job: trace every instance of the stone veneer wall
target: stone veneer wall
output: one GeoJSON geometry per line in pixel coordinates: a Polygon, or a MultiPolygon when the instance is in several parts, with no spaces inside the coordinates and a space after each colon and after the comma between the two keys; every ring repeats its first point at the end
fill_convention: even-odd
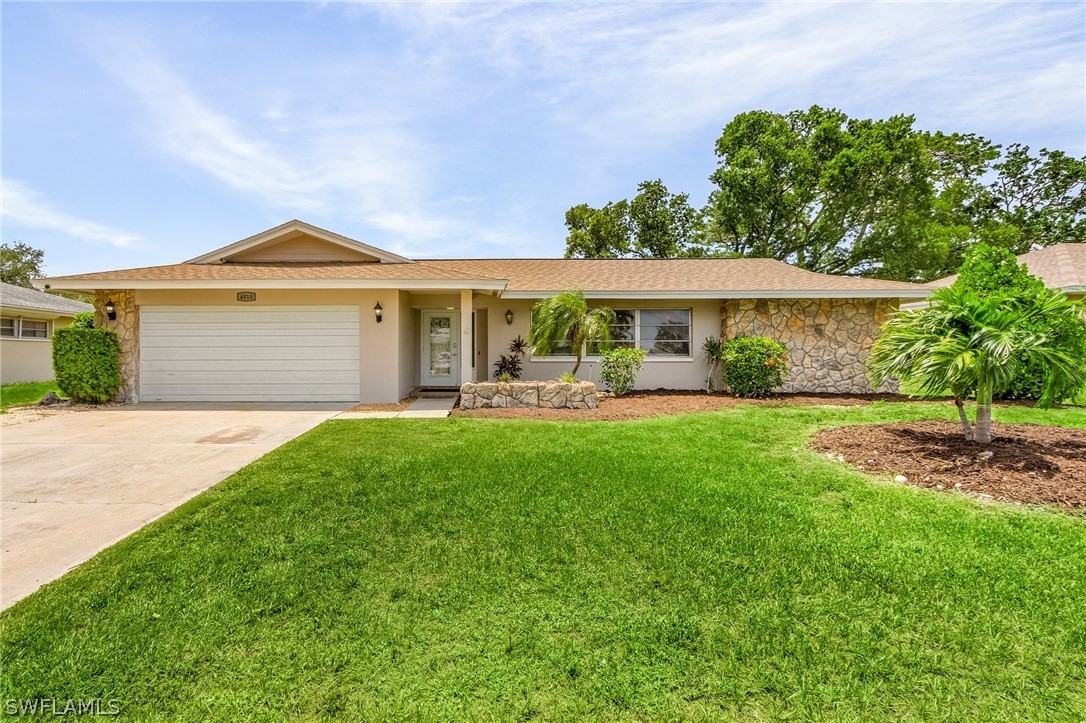
{"type": "Polygon", "coordinates": [[[120,347],[120,362],[122,378],[122,385],[113,401],[125,403],[137,403],[139,399],[140,348],[139,337],[139,310],[135,303],[135,292],[131,290],[97,290],[94,299],[94,322],[96,327],[113,330],[117,335],[120,347]],[[112,321],[108,319],[104,307],[108,300],[113,300],[117,319],[112,321]]]}
{"type": "Polygon", "coordinates": [[[460,408],[465,409],[483,408],[532,407],[586,409],[595,409],[598,405],[598,393],[596,385],[590,382],[571,383],[552,381],[546,382],[469,382],[461,386],[460,408]]]}
{"type": "Polygon", "coordinates": [[[883,322],[896,310],[896,301],[885,299],[744,299],[725,301],[722,310],[722,338],[726,340],[741,336],[764,336],[777,340],[788,349],[790,370],[784,381],[783,392],[847,393],[897,392],[897,381],[888,381],[875,390],[866,376],[866,359],[883,322]]]}

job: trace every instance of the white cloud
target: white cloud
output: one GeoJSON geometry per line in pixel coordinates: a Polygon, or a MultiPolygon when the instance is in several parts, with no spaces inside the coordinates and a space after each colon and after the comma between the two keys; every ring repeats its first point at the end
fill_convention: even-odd
{"type": "Polygon", "coordinates": [[[33,228],[55,231],[69,237],[97,244],[106,244],[122,248],[131,247],[139,241],[139,236],[117,230],[107,226],[80,218],[56,209],[43,197],[21,182],[10,178],[2,178],[0,182],[0,213],[6,221],[33,228]]]}

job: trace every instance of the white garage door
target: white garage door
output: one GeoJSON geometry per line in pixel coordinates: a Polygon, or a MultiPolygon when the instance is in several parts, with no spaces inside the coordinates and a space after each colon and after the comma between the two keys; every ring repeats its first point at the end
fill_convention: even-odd
{"type": "Polygon", "coordinates": [[[141,349],[141,400],[150,401],[358,401],[360,394],[359,308],[355,306],[255,307],[219,306],[143,306],[140,311],[141,349]]]}

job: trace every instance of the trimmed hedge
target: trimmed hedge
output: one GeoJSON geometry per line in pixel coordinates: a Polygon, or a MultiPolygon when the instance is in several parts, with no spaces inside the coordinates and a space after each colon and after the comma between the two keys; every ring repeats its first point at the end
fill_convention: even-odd
{"type": "Polygon", "coordinates": [[[63,392],[75,402],[98,404],[108,402],[114,397],[121,385],[121,376],[118,339],[114,331],[102,329],[68,328],[55,331],[52,342],[53,366],[57,383],[63,392]]]}
{"type": "Polygon", "coordinates": [[[720,360],[722,375],[725,383],[733,393],[741,397],[765,397],[770,395],[774,389],[780,387],[784,376],[788,371],[786,349],[781,344],[767,337],[738,337],[726,343],[720,353],[720,360]]]}

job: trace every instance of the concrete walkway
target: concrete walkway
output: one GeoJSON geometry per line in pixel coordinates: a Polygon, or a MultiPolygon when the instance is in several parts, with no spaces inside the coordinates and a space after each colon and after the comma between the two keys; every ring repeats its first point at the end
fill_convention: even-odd
{"type": "Polygon", "coordinates": [[[418,398],[402,411],[378,412],[356,412],[348,411],[337,415],[335,419],[364,419],[387,418],[444,418],[449,416],[458,398],[418,398]]]}
{"type": "Polygon", "coordinates": [[[0,515],[0,608],[8,606],[277,447],[342,411],[347,405],[309,404],[182,404],[150,403],[71,413],[5,427],[0,438],[0,482],[2,489],[0,515]]]}

